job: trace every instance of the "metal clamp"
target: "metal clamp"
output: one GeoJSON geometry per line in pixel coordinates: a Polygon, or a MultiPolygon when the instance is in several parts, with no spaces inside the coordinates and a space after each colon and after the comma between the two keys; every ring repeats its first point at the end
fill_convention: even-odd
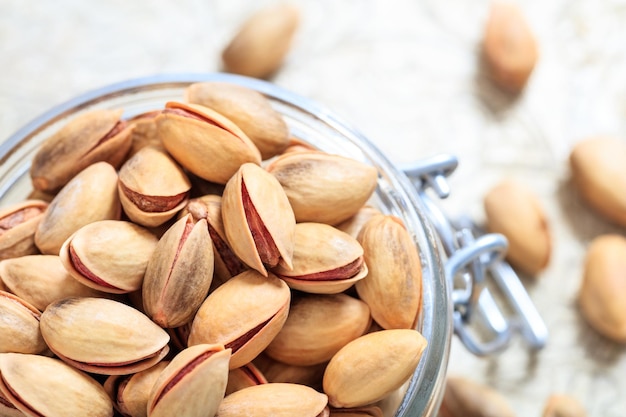
{"type": "Polygon", "coordinates": [[[499,234],[485,234],[467,216],[451,221],[435,203],[427,190],[432,190],[441,200],[449,196],[450,188],[446,178],[457,168],[459,162],[455,156],[443,154],[419,161],[402,169],[412,181],[423,204],[427,215],[438,235],[447,259],[445,270],[450,289],[450,298],[453,305],[454,331],[469,351],[477,355],[486,355],[501,351],[509,345],[513,334],[518,333],[530,348],[541,349],[547,342],[548,333],[547,328],[514,270],[503,259],[508,246],[506,238],[499,234]],[[510,313],[505,316],[498,302],[505,304],[510,313]],[[499,293],[495,298],[491,289],[499,293]]]}

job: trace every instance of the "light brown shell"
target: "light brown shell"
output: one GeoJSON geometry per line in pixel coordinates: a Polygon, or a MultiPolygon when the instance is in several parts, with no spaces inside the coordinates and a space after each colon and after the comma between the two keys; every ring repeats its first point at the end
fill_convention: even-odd
{"type": "Polygon", "coordinates": [[[383,213],[377,208],[372,206],[366,205],[360,209],[355,215],[337,225],[336,228],[348,234],[356,239],[361,229],[365,223],[373,217],[383,213]]]}
{"type": "Polygon", "coordinates": [[[34,236],[39,223],[43,217],[49,203],[39,200],[27,200],[22,202],[12,205],[0,210],[0,260],[35,254],[39,252],[34,242],[34,236]]]}
{"type": "Polygon", "coordinates": [[[228,395],[236,391],[252,386],[268,383],[268,381],[258,368],[253,363],[249,363],[240,367],[229,371],[228,380],[225,395],[228,395]]]}
{"type": "Polygon", "coordinates": [[[40,331],[39,321],[41,313],[34,307],[20,298],[14,295],[4,291],[0,291],[0,353],[12,352],[17,353],[30,353],[34,354],[44,352],[47,347],[40,331]]]}
{"type": "Polygon", "coordinates": [[[290,291],[286,284],[271,273],[266,277],[253,270],[248,270],[232,278],[209,295],[198,311],[193,321],[188,343],[192,345],[206,343],[214,344],[218,343],[233,349],[230,365],[231,370],[249,362],[266,348],[282,327],[288,315],[290,296],[290,291]]]}
{"type": "Polygon", "coordinates": [[[26,417],[26,415],[24,414],[13,405],[10,400],[5,397],[2,392],[0,387],[0,416],[5,417],[26,417]]]}
{"type": "Polygon", "coordinates": [[[439,413],[440,417],[516,417],[515,413],[504,397],[492,388],[464,377],[454,376],[449,376],[446,382],[446,386],[444,396],[439,413]]]}

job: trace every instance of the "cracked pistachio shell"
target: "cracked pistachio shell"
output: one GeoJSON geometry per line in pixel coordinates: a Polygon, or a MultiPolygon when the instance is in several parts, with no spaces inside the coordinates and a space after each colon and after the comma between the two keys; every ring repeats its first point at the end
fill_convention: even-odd
{"type": "Polygon", "coordinates": [[[370,308],[373,319],[382,327],[386,329],[400,328],[409,329],[414,328],[421,309],[422,301],[422,269],[418,249],[415,242],[400,220],[393,216],[386,215],[374,217],[364,225],[357,239],[363,247],[365,262],[368,266],[369,271],[365,278],[356,283],[356,289],[360,297],[370,308]]]}
{"type": "Polygon", "coordinates": [[[346,220],[357,213],[370,197],[377,186],[377,170],[373,167],[362,162],[341,156],[314,151],[308,152],[304,151],[284,154],[273,161],[267,168],[268,172],[275,176],[283,187],[291,205],[298,222],[316,222],[334,225],[346,220]]]}
{"type": "Polygon", "coordinates": [[[199,105],[168,102],[165,109],[156,119],[157,127],[165,148],[173,158],[185,168],[201,178],[224,185],[243,163],[261,164],[261,157],[259,151],[243,131],[231,121],[222,115],[209,108],[199,105]]]}
{"type": "Polygon", "coordinates": [[[147,407],[150,393],[160,374],[170,362],[168,361],[162,361],[143,371],[130,375],[112,375],[107,378],[104,384],[104,389],[112,400],[115,409],[125,416],[136,417],[147,417],[147,407]]]}
{"type": "Polygon", "coordinates": [[[454,376],[447,377],[445,391],[439,414],[442,417],[515,417],[516,415],[503,396],[496,391],[489,387],[466,378],[454,376]]]}
{"type": "Polygon", "coordinates": [[[293,298],[287,319],[282,329],[265,351],[267,355],[283,363],[300,366],[306,366],[318,364],[329,361],[337,351],[351,341],[363,335],[368,329],[371,323],[370,310],[364,302],[344,294],[324,295],[316,295],[308,294],[301,297],[293,298]]]}
{"type": "Polygon", "coordinates": [[[186,99],[190,102],[211,108],[233,121],[249,138],[258,148],[264,161],[284,151],[289,143],[289,130],[280,113],[273,109],[268,99],[258,92],[249,88],[226,82],[202,82],[191,84],[186,91],[186,99]]]}
{"type": "Polygon", "coordinates": [[[10,352],[21,353],[32,353],[34,354],[43,352],[47,347],[40,331],[40,317],[41,313],[34,307],[20,298],[14,295],[4,291],[0,291],[0,353],[10,352]]]}
{"type": "Polygon", "coordinates": [[[375,406],[365,406],[367,407],[347,408],[330,408],[330,417],[383,417],[383,412],[379,407],[375,406]]]}
{"type": "Polygon", "coordinates": [[[418,364],[427,343],[424,337],[417,330],[401,329],[383,330],[367,334],[352,341],[345,346],[333,356],[326,369],[323,381],[323,389],[329,398],[329,404],[338,408],[348,408],[364,406],[376,402],[401,386],[411,376],[418,364]]]}
{"type": "Polygon", "coordinates": [[[307,417],[318,417],[328,412],[327,406],[328,398],[325,394],[320,393],[309,387],[302,385],[286,383],[269,383],[246,388],[231,394],[224,398],[218,409],[216,417],[234,417],[238,416],[259,417],[273,416],[280,417],[298,416],[307,417]]]}
{"type": "Polygon", "coordinates": [[[60,417],[75,416],[109,417],[113,415],[113,406],[109,397],[100,384],[86,374],[67,365],[61,361],[53,358],[36,355],[9,353],[0,355],[0,391],[19,409],[28,416],[60,417]]]}
{"type": "Polygon", "coordinates": [[[90,165],[103,160],[118,168],[131,146],[130,137],[133,127],[120,119],[123,111],[119,110],[96,110],[84,113],[72,120],[42,144],[32,162],[30,173],[34,187],[39,190],[49,192],[55,192],[62,188],[70,179],[90,165]]]}
{"type": "Polygon", "coordinates": [[[151,147],[144,147],[123,164],[119,172],[119,180],[118,187],[120,200],[124,211],[133,222],[149,227],[159,226],[175,216],[187,203],[191,184],[189,179],[177,163],[164,152],[151,147]]]}
{"type": "Polygon", "coordinates": [[[42,311],[51,303],[67,297],[104,297],[106,294],[88,287],[75,280],[65,269],[59,257],[54,255],[30,255],[21,257],[0,261],[0,278],[11,292],[31,304],[37,309],[42,311]]]}
{"type": "Polygon", "coordinates": [[[287,317],[291,293],[288,286],[271,273],[266,277],[253,270],[248,270],[234,277],[219,287],[207,297],[194,318],[188,342],[190,346],[203,343],[222,344],[227,348],[232,348],[231,369],[237,368],[249,362],[266,348],[282,327],[287,317]]]}
{"type": "Polygon", "coordinates": [[[162,327],[178,327],[190,322],[207,295],[213,278],[214,258],[211,240],[208,231],[206,220],[194,223],[190,214],[179,220],[169,228],[159,241],[148,263],[142,289],[144,310],[149,317],[162,327]]]}
{"type": "Polygon", "coordinates": [[[325,294],[332,294],[339,293],[347,289],[367,275],[368,268],[363,258],[363,249],[357,240],[345,233],[327,224],[325,223],[296,223],[295,231],[294,248],[292,268],[288,269],[282,264],[271,270],[288,284],[290,288],[310,293],[325,294]]]}
{"type": "Polygon", "coordinates": [[[248,387],[268,383],[268,381],[258,368],[253,363],[249,363],[239,368],[233,369],[229,371],[225,395],[228,395],[232,393],[248,387]]]}
{"type": "Polygon", "coordinates": [[[233,251],[243,262],[263,275],[267,275],[266,265],[270,268],[276,266],[280,261],[286,268],[291,270],[296,223],[293,212],[283,189],[276,179],[259,166],[248,163],[241,166],[235,175],[227,182],[222,199],[222,212],[224,227],[228,241],[233,251]]]}
{"type": "Polygon", "coordinates": [[[322,387],[322,380],[326,365],[326,363],[308,366],[300,366],[290,365],[277,361],[270,357],[264,352],[255,358],[253,362],[269,382],[275,383],[279,382],[299,384],[309,386],[321,392],[322,387]]]}
{"type": "Polygon", "coordinates": [[[117,191],[117,174],[113,166],[105,162],[98,162],[86,168],[69,181],[50,203],[35,233],[35,242],[40,251],[44,254],[58,255],[62,245],[71,235],[83,226],[96,221],[110,219],[119,220],[121,213],[121,208],[117,191]]]}
{"type": "Polygon", "coordinates": [[[68,238],[60,250],[60,258],[65,268],[75,279],[83,284],[99,291],[120,294],[135,291],[141,288],[142,283],[147,264],[155,249],[157,242],[157,238],[145,228],[129,222],[114,220],[104,220],[85,225],[68,238]]]}
{"type": "Polygon", "coordinates": [[[125,374],[142,371],[158,363],[169,352],[169,337],[167,333],[143,314],[137,310],[120,302],[101,298],[68,298],[56,302],[48,306],[41,316],[40,324],[41,332],[50,349],[64,361],[77,368],[89,372],[108,375],[125,374]]]}
{"type": "Polygon", "coordinates": [[[15,204],[0,210],[0,260],[35,254],[39,252],[34,242],[34,235],[39,223],[43,217],[44,213],[49,204],[40,200],[26,200],[26,201],[15,204]]]}
{"type": "Polygon", "coordinates": [[[148,403],[148,417],[165,417],[174,416],[197,417],[214,416],[220,403],[224,397],[228,376],[228,366],[231,353],[231,349],[226,349],[221,345],[200,344],[188,348],[177,354],[159,376],[152,389],[148,403]]]}
{"type": "Polygon", "coordinates": [[[548,399],[543,411],[542,417],[586,417],[587,413],[584,407],[577,398],[568,395],[560,394],[553,394],[548,399]]]}

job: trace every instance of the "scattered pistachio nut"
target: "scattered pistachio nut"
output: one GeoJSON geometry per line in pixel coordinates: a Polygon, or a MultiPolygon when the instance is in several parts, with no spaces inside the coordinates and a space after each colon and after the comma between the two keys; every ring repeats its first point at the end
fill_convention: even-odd
{"type": "Polygon", "coordinates": [[[0,210],[0,260],[39,253],[34,241],[34,236],[39,223],[42,219],[45,212],[49,204],[40,200],[28,200],[12,205],[0,210]]]}
{"type": "Polygon", "coordinates": [[[571,396],[562,394],[553,394],[548,398],[543,411],[542,417],[586,417],[587,413],[582,404],[575,398],[571,396]]]}
{"type": "Polygon", "coordinates": [[[515,417],[515,413],[502,395],[493,389],[487,386],[463,377],[453,376],[449,376],[446,381],[446,386],[444,395],[439,414],[442,417],[515,417]]]}
{"type": "Polygon", "coordinates": [[[490,232],[503,234],[508,240],[509,244],[507,259],[512,265],[521,271],[532,276],[537,274],[547,267],[550,259],[552,249],[551,236],[547,216],[537,196],[525,185],[515,180],[507,179],[491,188],[484,198],[484,207],[486,215],[487,228],[490,232]]]}

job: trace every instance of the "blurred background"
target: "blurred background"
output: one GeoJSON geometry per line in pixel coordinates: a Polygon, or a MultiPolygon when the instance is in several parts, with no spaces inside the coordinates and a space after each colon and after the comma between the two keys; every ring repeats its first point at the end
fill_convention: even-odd
{"type": "MultiPolygon", "coordinates": [[[[444,204],[449,213],[469,212],[479,222],[483,217],[482,196],[497,181],[509,175],[521,179],[542,199],[554,236],[554,250],[549,268],[534,279],[522,278],[550,329],[550,344],[540,352],[530,353],[517,341],[508,352],[489,358],[474,358],[455,339],[448,373],[468,376],[500,390],[520,416],[539,416],[546,398],[556,391],[576,396],[586,407],[590,416],[618,417],[626,411],[626,358],[622,347],[596,335],[581,318],[575,304],[586,246],[592,237],[611,231],[623,233],[583,207],[570,185],[567,158],[573,142],[597,134],[626,137],[626,0],[535,0],[518,3],[538,41],[539,59],[524,91],[516,98],[500,91],[480,66],[480,48],[490,4],[488,0],[341,0],[292,0],[301,11],[301,24],[283,66],[271,80],[276,84],[321,103],[357,127],[394,162],[400,165],[444,151],[458,155],[461,164],[451,180],[452,196],[444,204]]],[[[212,72],[221,70],[220,53],[248,17],[274,0],[87,1],[73,0],[40,1],[0,0],[0,141],[47,109],[87,91],[123,80],[162,73],[212,72]]]]}

